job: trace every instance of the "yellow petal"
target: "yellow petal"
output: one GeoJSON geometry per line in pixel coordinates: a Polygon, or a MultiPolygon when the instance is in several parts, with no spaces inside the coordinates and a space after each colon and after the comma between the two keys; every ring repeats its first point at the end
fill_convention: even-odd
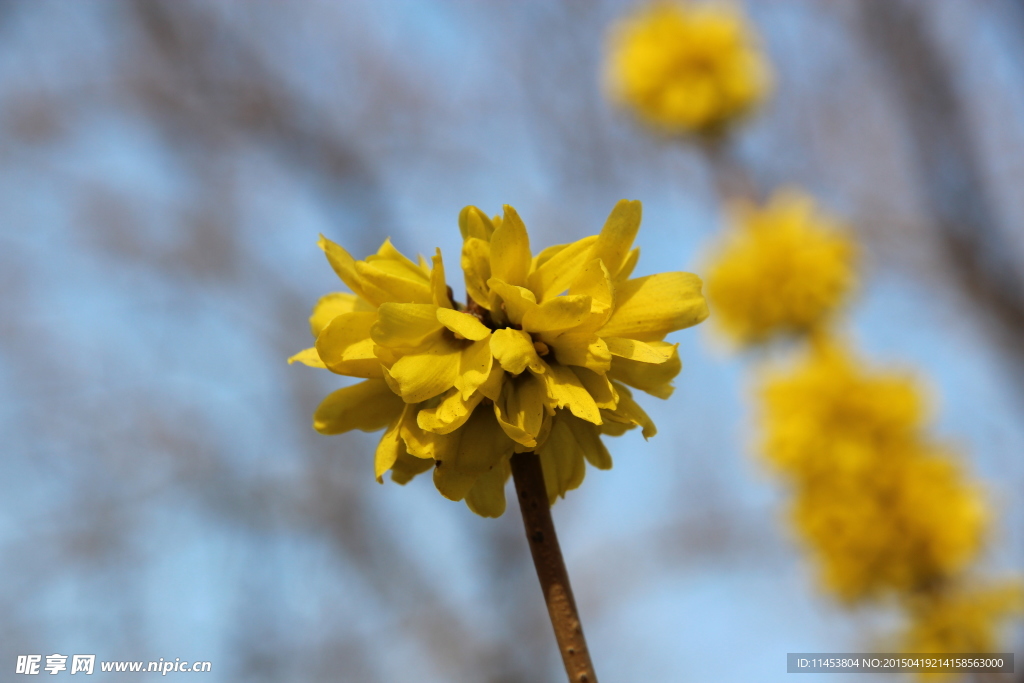
{"type": "Polygon", "coordinates": [[[377,311],[378,320],[371,328],[370,336],[375,343],[388,348],[416,348],[429,336],[436,333],[443,327],[437,316],[438,307],[433,304],[410,304],[384,303],[377,311]]]}
{"type": "Polygon", "coordinates": [[[532,448],[537,446],[537,438],[540,433],[546,416],[545,411],[546,390],[543,380],[531,373],[526,373],[513,380],[505,382],[499,399],[494,405],[495,414],[501,427],[510,438],[523,445],[532,448]]]}
{"type": "Polygon", "coordinates": [[[434,482],[439,491],[447,498],[457,500],[463,499],[479,478],[496,467],[511,455],[514,443],[500,428],[492,410],[478,407],[464,426],[446,437],[444,450],[437,453],[438,463],[434,472],[434,482]]]}
{"type": "Polygon", "coordinates": [[[550,405],[557,408],[568,408],[571,413],[594,424],[601,424],[602,420],[600,411],[594,399],[586,389],[576,375],[569,368],[556,364],[551,364],[544,376],[550,405]]]}
{"type": "Polygon", "coordinates": [[[332,364],[328,366],[331,371],[346,376],[366,378],[383,378],[383,367],[375,352],[377,348],[371,339],[365,339],[347,347],[338,359],[332,359],[332,364]]]}
{"type": "Polygon", "coordinates": [[[524,286],[532,260],[526,228],[516,211],[510,206],[506,205],[501,226],[495,229],[490,241],[491,263],[492,276],[514,286],[524,286]]]}
{"type": "MultiPolygon", "coordinates": [[[[537,307],[534,294],[528,288],[511,285],[497,278],[492,278],[486,283],[493,294],[501,298],[501,308],[511,323],[520,325],[526,313],[537,307]]],[[[496,312],[492,306],[492,314],[496,312]]]]}
{"type": "Polygon", "coordinates": [[[678,353],[678,345],[661,342],[651,342],[650,345],[670,354],[669,358],[666,362],[659,364],[653,364],[640,362],[618,357],[613,358],[609,375],[613,379],[619,381],[646,392],[659,398],[668,399],[675,390],[671,383],[681,370],[681,363],[678,353]]]}
{"type": "Polygon", "coordinates": [[[612,421],[640,426],[645,440],[655,435],[657,430],[653,422],[643,409],[633,400],[632,395],[628,388],[616,382],[614,385],[619,397],[617,408],[613,410],[606,410],[601,413],[612,421]]]}
{"type": "Polygon", "coordinates": [[[549,298],[539,306],[540,310],[532,310],[528,316],[524,316],[522,324],[525,329],[542,334],[540,339],[550,345],[558,334],[580,334],[588,338],[605,324],[612,314],[613,287],[607,271],[600,260],[593,260],[576,269],[578,274],[572,281],[568,295],[549,298]],[[589,301],[589,305],[585,307],[583,301],[589,301]]]}
{"type": "Polygon", "coordinates": [[[701,281],[696,275],[680,272],[653,275],[624,282],[616,289],[616,307],[610,319],[600,331],[602,337],[625,337],[643,341],[659,341],[670,332],[694,325],[704,320],[708,314],[707,304],[701,293],[701,281]]]}
{"type": "MultiPolygon", "coordinates": [[[[592,301],[592,311],[596,313],[606,313],[610,315],[613,302],[613,286],[609,272],[602,261],[595,259],[582,268],[570,287],[569,295],[582,295],[590,297],[592,301]]],[[[606,318],[600,322],[605,322],[606,318]]]]}
{"type": "MultiPolygon", "coordinates": [[[[391,375],[387,363],[382,362],[382,374],[385,382],[396,395],[400,396],[401,391],[401,387],[391,375]]],[[[374,348],[377,352],[386,351],[388,350],[383,347],[378,346],[374,348]]],[[[389,363],[393,365],[401,356],[397,356],[389,363]]]]}
{"type": "MultiPolygon", "coordinates": [[[[373,348],[375,356],[378,358],[385,372],[385,378],[387,380],[386,369],[391,367],[398,360],[404,355],[403,351],[381,346],[375,344],[373,348]]],[[[371,332],[372,335],[372,327],[371,332]]]]}
{"type": "Polygon", "coordinates": [[[538,265],[535,271],[528,277],[528,287],[536,294],[538,301],[545,301],[550,298],[559,295],[568,289],[580,270],[589,260],[588,255],[593,245],[597,240],[597,236],[588,236],[561,249],[552,255],[543,263],[538,265]]]}
{"type": "Polygon", "coordinates": [[[355,269],[355,260],[344,248],[325,237],[321,233],[318,245],[324,252],[332,268],[343,282],[357,295],[375,304],[382,303],[369,295],[355,269]]]}
{"type": "Polygon", "coordinates": [[[490,350],[503,369],[514,375],[520,374],[528,367],[535,373],[545,373],[545,367],[538,355],[529,334],[523,331],[510,328],[505,328],[495,331],[490,337],[490,350]]]}
{"type": "Polygon", "coordinates": [[[548,342],[554,353],[555,357],[560,364],[585,367],[599,373],[606,373],[611,366],[612,357],[604,340],[593,334],[566,333],[548,342]]]}
{"type": "Polygon", "coordinates": [[[658,346],[620,337],[603,337],[612,355],[644,363],[658,364],[666,362],[672,357],[672,346],[659,341],[658,346]]]}
{"type": "Polygon", "coordinates": [[[506,507],[505,486],[511,474],[509,460],[503,460],[491,470],[479,477],[467,494],[465,500],[470,510],[481,516],[494,518],[499,517],[504,513],[506,507]]]}
{"type": "Polygon", "coordinates": [[[380,286],[390,286],[387,284],[397,280],[410,284],[402,284],[401,286],[413,286],[420,292],[424,286],[429,288],[429,267],[425,272],[421,266],[413,263],[407,259],[401,261],[377,255],[370,255],[363,261],[357,261],[355,267],[365,287],[369,282],[363,277],[363,273],[370,271],[373,277],[371,281],[380,286]]]}
{"type": "Polygon", "coordinates": [[[501,429],[492,410],[485,407],[479,407],[460,431],[462,435],[457,457],[454,462],[446,461],[446,464],[465,471],[478,471],[483,475],[512,454],[513,443],[501,429]]]}
{"type": "Polygon", "coordinates": [[[618,396],[611,381],[606,375],[595,372],[583,367],[571,367],[572,372],[577,376],[583,386],[592,397],[599,408],[613,409],[617,406],[618,396]]]}
{"type": "Polygon", "coordinates": [[[579,326],[589,317],[591,310],[591,298],[587,296],[570,296],[555,297],[527,311],[522,319],[522,328],[530,332],[539,332],[546,333],[567,331],[579,326]]]}
{"type": "Polygon", "coordinates": [[[355,262],[355,270],[364,287],[372,287],[377,292],[382,292],[384,297],[378,304],[386,302],[405,303],[419,303],[423,304],[432,303],[432,293],[429,282],[409,275],[408,270],[393,261],[385,260],[370,262],[355,262]]]}
{"type": "Polygon", "coordinates": [[[560,415],[556,415],[551,428],[551,432],[545,445],[537,450],[540,460],[550,505],[560,496],[564,497],[567,491],[577,488],[583,481],[585,474],[585,456],[572,431],[560,415]]]}
{"type": "Polygon", "coordinates": [[[544,249],[533,258],[531,269],[531,274],[564,249],[570,245],[566,244],[561,244],[559,245],[553,245],[544,249]]]}
{"type": "Polygon", "coordinates": [[[490,336],[491,332],[477,317],[448,308],[437,308],[437,320],[450,330],[464,338],[475,341],[483,340],[490,336]]]}
{"type": "Polygon", "coordinates": [[[604,415],[605,419],[603,424],[598,427],[599,432],[603,435],[616,437],[624,434],[630,430],[635,429],[636,425],[632,424],[626,424],[612,421],[607,415],[604,415]]]}
{"type": "Polygon", "coordinates": [[[405,453],[400,453],[398,458],[392,467],[392,473],[391,477],[393,481],[401,485],[408,483],[413,477],[434,467],[434,461],[431,459],[423,459],[414,457],[407,452],[405,453]]]}
{"type": "Polygon", "coordinates": [[[430,275],[430,284],[432,301],[435,305],[447,309],[452,309],[452,304],[448,294],[448,289],[445,278],[445,271],[440,249],[438,247],[435,254],[432,258],[433,267],[430,275]]]}
{"type": "Polygon", "coordinates": [[[500,367],[495,365],[488,338],[478,341],[463,349],[460,356],[458,376],[455,382],[455,387],[461,391],[463,398],[467,398],[484,385],[492,374],[492,366],[497,367],[501,376],[500,367]]]}
{"type": "Polygon", "coordinates": [[[462,251],[461,264],[464,272],[467,295],[475,302],[483,308],[490,309],[490,289],[487,284],[491,276],[490,253],[490,244],[482,239],[470,238],[464,242],[462,251]]]}
{"type": "Polygon", "coordinates": [[[492,363],[490,372],[486,380],[479,386],[478,390],[486,397],[494,401],[498,400],[502,388],[506,377],[506,374],[499,363],[492,363]]]}
{"type": "Polygon", "coordinates": [[[426,339],[416,352],[405,355],[393,364],[389,370],[390,377],[398,387],[402,398],[409,403],[418,403],[438,395],[453,387],[458,376],[461,348],[457,342],[448,339],[440,332],[426,339]]]}
{"type": "Polygon", "coordinates": [[[287,363],[291,364],[295,362],[299,362],[310,367],[321,368],[326,368],[326,366],[320,357],[315,347],[311,347],[303,350],[287,359],[287,363]]]}
{"type": "Polygon", "coordinates": [[[395,395],[384,381],[377,379],[369,379],[354,385],[337,390],[326,397],[314,413],[314,428],[320,433],[329,435],[345,433],[354,429],[370,432],[383,428],[401,415],[404,405],[401,399],[395,395]]]}
{"type": "Polygon", "coordinates": [[[631,250],[624,261],[621,268],[614,278],[616,282],[628,279],[634,270],[638,262],[640,254],[640,248],[638,247],[631,250]]]}
{"type": "Polygon", "coordinates": [[[601,428],[592,424],[569,415],[563,415],[562,420],[570,429],[577,444],[587,461],[596,468],[606,470],[612,468],[612,459],[607,449],[600,438],[600,432],[601,428]]]}
{"type": "Polygon", "coordinates": [[[374,343],[370,336],[370,330],[377,318],[376,313],[355,312],[338,315],[325,327],[317,338],[316,349],[327,368],[337,373],[356,377],[377,378],[382,377],[379,360],[374,353],[374,343]]]}
{"type": "Polygon", "coordinates": [[[375,455],[375,475],[378,481],[382,483],[382,477],[384,473],[391,469],[398,459],[401,453],[405,451],[405,445],[400,436],[399,431],[401,418],[395,420],[384,434],[378,444],[375,455]]]}
{"type": "Polygon", "coordinates": [[[423,267],[413,262],[398,251],[392,244],[388,237],[376,254],[367,257],[366,261],[378,268],[382,268],[401,276],[421,282],[429,281],[428,276],[423,267]],[[391,263],[381,263],[386,261],[391,263]]]}
{"type": "Polygon", "coordinates": [[[620,200],[610,214],[589,255],[589,259],[599,259],[603,262],[609,273],[618,273],[626,259],[638,231],[641,220],[641,203],[638,201],[620,200]]]}
{"type": "Polygon", "coordinates": [[[437,406],[420,410],[417,417],[417,422],[421,429],[438,434],[449,434],[465,424],[470,415],[483,398],[482,394],[476,393],[468,399],[464,399],[458,390],[448,393],[437,406]]]}
{"type": "Polygon", "coordinates": [[[309,321],[312,334],[315,339],[326,325],[332,321],[336,316],[354,311],[359,300],[356,295],[345,293],[330,293],[320,298],[314,308],[309,321]]]}
{"type": "Polygon", "coordinates": [[[493,224],[486,214],[474,206],[466,206],[460,212],[458,221],[460,230],[464,241],[473,238],[489,241],[495,229],[493,224]]]}
{"type": "Polygon", "coordinates": [[[420,459],[426,459],[430,460],[428,467],[433,467],[433,460],[438,450],[438,442],[446,437],[423,430],[418,423],[418,411],[415,404],[406,404],[407,409],[403,414],[400,429],[400,434],[405,444],[406,449],[411,456],[420,459]]]}
{"type": "MultiPolygon", "coordinates": [[[[464,499],[480,477],[480,473],[462,470],[451,467],[444,468],[444,461],[438,460],[435,464],[433,479],[435,486],[444,497],[456,501],[464,499]]],[[[458,432],[451,436],[453,440],[460,440],[462,435],[458,432]]]]}

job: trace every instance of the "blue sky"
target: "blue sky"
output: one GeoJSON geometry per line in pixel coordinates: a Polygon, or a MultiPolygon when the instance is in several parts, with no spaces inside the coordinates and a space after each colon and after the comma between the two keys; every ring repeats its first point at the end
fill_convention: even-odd
{"type": "MultiPolygon", "coordinates": [[[[484,541],[497,525],[517,534],[514,506],[501,521],[483,520],[437,495],[428,479],[377,488],[372,477],[372,437],[347,434],[319,447],[363,464],[338,490],[358,489],[359,510],[430,580],[431,598],[411,592],[387,599],[307,508],[313,487],[307,431],[317,399],[345,380],[283,362],[288,352],[310,345],[305,319],[317,296],[339,286],[315,244],[320,232],[356,251],[373,249],[387,236],[409,254],[442,248],[451,274],[458,272],[458,209],[470,203],[496,214],[504,202],[520,210],[536,248],[592,234],[620,197],[644,201],[639,275],[678,269],[696,272],[723,219],[702,157],[687,145],[656,140],[604,104],[600,94],[601,28],[624,7],[613,3],[586,13],[561,50],[550,44],[558,12],[544,7],[454,2],[277,5],[222,2],[202,8],[260,54],[303,106],[365,164],[366,172],[339,186],[257,136],[226,129],[214,141],[161,123],[132,89],[133,61],[146,53],[127,12],[107,6],[15,2],[0,31],[0,125],[14,129],[16,106],[42,93],[56,103],[56,132],[39,142],[6,133],[0,141],[0,262],[10,286],[0,305],[0,422],[5,445],[1,527],[8,653],[96,653],[100,659],[201,659],[215,662],[209,681],[317,679],[310,657],[357,648],[360,657],[324,659],[342,680],[474,680],[470,659],[439,664],[413,627],[438,600],[483,642],[512,649],[495,606],[494,555],[484,541]],[[190,252],[187,229],[208,215],[229,225],[233,252],[223,258],[208,244],[210,264],[190,252]],[[239,641],[273,651],[263,663],[245,658],[239,641]]],[[[644,400],[661,431],[647,444],[636,433],[610,441],[615,469],[589,472],[583,486],[555,506],[554,513],[601,680],[783,680],[788,651],[859,651],[886,615],[845,613],[816,590],[812,570],[782,521],[786,494],[754,458],[750,392],[756,358],[733,354],[704,327],[676,333],[685,367],[672,400],[644,400]],[[700,535],[707,529],[728,531],[720,548],[700,535]]],[[[850,336],[870,361],[913,369],[934,390],[936,434],[957,444],[1001,512],[990,564],[997,569],[1021,566],[1021,508],[1021,406],[989,331],[953,288],[942,288],[869,239],[862,291],[849,316],[850,336]]],[[[885,195],[848,143],[873,115],[883,129],[870,144],[883,144],[899,127],[882,101],[822,132],[834,97],[862,97],[874,76],[850,61],[857,51],[842,14],[807,2],[759,4],[753,14],[777,69],[780,94],[737,140],[741,157],[762,184],[802,183],[857,226],[863,199],[885,195]]],[[[965,56],[962,87],[1021,95],[1021,67],[993,12],[979,11],[968,27],[999,68],[982,72],[965,56]]],[[[1004,159],[991,150],[992,186],[1004,213],[1013,214],[1004,159]]],[[[963,16],[945,6],[933,19],[940,38],[963,16]]],[[[896,214],[914,217],[914,198],[895,197],[896,214]]],[[[542,666],[557,678],[557,653],[550,647],[542,666]]],[[[543,609],[537,592],[520,607],[541,614],[543,609]]],[[[878,163],[900,169],[899,151],[878,163]]]]}

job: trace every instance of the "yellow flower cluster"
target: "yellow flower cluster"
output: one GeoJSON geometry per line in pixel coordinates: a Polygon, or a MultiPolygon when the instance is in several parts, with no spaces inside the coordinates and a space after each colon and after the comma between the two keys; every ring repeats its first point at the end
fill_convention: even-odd
{"type": "Polygon", "coordinates": [[[763,453],[774,466],[797,481],[808,482],[839,473],[858,474],[874,469],[881,458],[878,453],[905,450],[908,443],[916,439],[924,421],[925,407],[921,392],[911,377],[889,373],[869,373],[839,345],[820,343],[804,362],[779,374],[764,384],[762,391],[762,431],[764,435],[763,453]]]}
{"type": "Polygon", "coordinates": [[[606,73],[611,97],[634,111],[639,118],[653,127],[669,133],[685,133],[712,136],[720,134],[764,99],[770,86],[770,77],[766,63],[744,18],[737,10],[728,4],[656,3],[621,21],[612,31],[606,73]]]}
{"type": "Polygon", "coordinates": [[[824,586],[847,604],[891,596],[903,598],[911,624],[904,639],[918,652],[982,652],[994,648],[996,626],[1009,612],[995,609],[1001,592],[978,588],[969,570],[981,551],[991,519],[981,490],[971,483],[956,459],[926,436],[924,393],[910,376],[871,370],[831,337],[835,316],[856,284],[857,245],[847,231],[816,209],[813,198],[793,189],[780,191],[762,209],[740,202],[735,211],[737,225],[726,238],[708,268],[708,297],[720,327],[740,344],[757,345],[784,336],[803,342],[804,360],[764,381],[759,394],[763,457],[792,486],[791,523],[812,554],[824,586]]]}
{"type": "Polygon", "coordinates": [[[908,601],[909,625],[904,635],[902,645],[904,652],[946,654],[995,652],[1000,648],[998,634],[1004,621],[1024,611],[1024,588],[1019,581],[1004,581],[964,589],[946,590],[939,593],[919,596],[908,601]]]}
{"type": "Polygon", "coordinates": [[[978,554],[988,517],[979,491],[968,485],[957,463],[924,438],[922,433],[923,401],[918,388],[906,377],[867,372],[844,351],[834,346],[818,346],[801,368],[768,381],[763,391],[764,453],[790,480],[794,488],[793,524],[818,558],[826,585],[845,600],[852,601],[890,591],[920,590],[956,575],[978,554]]]}
{"type": "MultiPolygon", "coordinates": [[[[835,320],[857,285],[858,245],[842,223],[820,210],[813,198],[794,188],[777,191],[763,206],[731,197],[731,227],[708,264],[707,295],[720,330],[738,345],[751,347],[784,337],[799,344],[807,354],[801,364],[764,382],[760,392],[763,458],[792,486],[791,522],[815,557],[823,583],[846,603],[891,596],[903,599],[910,621],[907,652],[982,652],[994,649],[997,624],[1011,612],[1006,603],[1022,603],[1020,588],[982,587],[968,570],[981,551],[990,521],[983,494],[969,479],[956,458],[926,436],[924,393],[911,377],[871,370],[833,340],[835,320]]],[[[771,73],[753,33],[737,6],[723,3],[657,0],[613,26],[604,69],[610,97],[657,132],[698,137],[707,152],[715,151],[735,125],[764,100],[771,86],[771,73]]],[[[724,155],[712,154],[721,192],[729,193],[744,184],[724,155]]]]}
{"type": "Polygon", "coordinates": [[[484,516],[501,516],[505,507],[504,489],[512,453],[534,451],[539,455],[550,500],[581,485],[587,463],[604,470],[612,464],[600,435],[617,436],[639,425],[645,438],[656,434],[655,425],[635,401],[629,387],[666,399],[672,392],[671,382],[681,368],[676,345],[663,341],[668,333],[699,323],[708,316],[698,276],[677,272],[631,278],[640,251],[632,246],[642,218],[640,202],[623,200],[616,205],[600,234],[532,254],[526,227],[514,209],[506,205],[503,216],[492,220],[473,206],[460,213],[459,226],[464,240],[461,261],[467,293],[466,306],[454,302],[439,249],[431,262],[409,260],[386,241],[377,253],[357,262],[340,246],[324,238],[320,243],[331,266],[353,293],[330,293],[318,302],[309,321],[316,344],[290,360],[365,380],[328,395],[314,414],[314,428],[325,434],[386,429],[376,452],[375,472],[379,481],[389,469],[395,482],[404,483],[433,466],[435,487],[447,498],[466,501],[472,511],[484,516]]]}
{"type": "Polygon", "coordinates": [[[856,248],[854,242],[835,220],[819,211],[812,198],[794,189],[777,192],[766,206],[760,208],[738,201],[733,210],[735,227],[729,232],[708,269],[708,298],[716,313],[716,321],[725,332],[741,343],[759,342],[779,333],[805,333],[821,325],[845,300],[856,281],[856,248]]]}

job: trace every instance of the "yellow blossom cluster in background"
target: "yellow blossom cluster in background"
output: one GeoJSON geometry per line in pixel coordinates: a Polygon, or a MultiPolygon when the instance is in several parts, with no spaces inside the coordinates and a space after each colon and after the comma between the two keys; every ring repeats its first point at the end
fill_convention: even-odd
{"type": "Polygon", "coordinates": [[[744,201],[734,202],[729,230],[708,268],[708,298],[714,308],[716,325],[741,343],[754,343],[780,333],[806,333],[820,327],[846,300],[856,281],[856,247],[846,231],[837,221],[818,209],[812,197],[795,189],[787,189],[776,193],[763,208],[744,201]]]}
{"type": "Polygon", "coordinates": [[[611,97],[621,105],[632,110],[639,119],[658,130],[673,134],[718,135],[758,105],[765,97],[770,87],[770,77],[766,63],[742,14],[730,5],[722,3],[664,2],[653,4],[622,20],[612,31],[605,75],[611,97]]]}
{"type": "Polygon", "coordinates": [[[982,489],[970,482],[956,455],[933,441],[927,434],[925,397],[918,383],[907,374],[872,370],[836,337],[832,327],[856,279],[854,255],[859,252],[849,233],[837,229],[833,220],[820,218],[810,199],[790,189],[759,209],[748,205],[735,215],[740,224],[726,235],[709,270],[708,296],[722,327],[741,343],[752,345],[782,338],[800,342],[795,364],[771,372],[759,391],[762,457],[790,484],[790,521],[813,558],[823,585],[842,601],[851,604],[895,596],[904,607],[907,625],[901,644],[921,652],[984,652],[995,646],[997,627],[1015,608],[993,606],[1016,588],[1009,583],[993,593],[980,589],[972,567],[983,549],[990,518],[982,489]],[[942,641],[948,645],[977,643],[979,649],[930,650],[942,641]]]}
{"type": "Polygon", "coordinates": [[[809,197],[788,189],[760,208],[747,204],[733,215],[738,224],[725,235],[708,270],[708,296],[721,328],[747,347],[784,338],[798,343],[796,363],[770,372],[759,390],[762,458],[790,485],[790,522],[812,556],[822,584],[841,601],[851,604],[894,597],[904,606],[907,628],[899,639],[904,647],[938,647],[941,638],[947,645],[977,643],[980,649],[908,650],[954,652],[991,651],[1000,622],[1015,610],[994,608],[998,598],[1013,591],[1013,583],[991,593],[979,588],[974,565],[984,547],[991,516],[982,490],[969,480],[955,453],[933,441],[927,434],[925,394],[909,374],[873,370],[837,338],[833,326],[856,281],[856,245],[850,234],[818,211],[809,197]]]}
{"type": "Polygon", "coordinates": [[[913,378],[902,374],[864,371],[863,363],[837,344],[822,342],[814,345],[811,353],[800,363],[774,375],[763,387],[760,396],[762,407],[763,454],[776,469],[796,481],[809,483],[837,473],[856,475],[876,467],[880,459],[879,453],[906,451],[922,429],[925,416],[925,403],[922,393],[913,378]]]}
{"type": "Polygon", "coordinates": [[[998,630],[1007,620],[1024,612],[1024,591],[1019,581],[1006,580],[979,584],[965,589],[945,590],[936,593],[913,597],[907,601],[907,608],[912,615],[911,625],[904,634],[903,650],[907,652],[938,653],[946,654],[995,652],[1001,647],[998,630]]]}
{"type": "Polygon", "coordinates": [[[663,341],[668,333],[700,323],[708,315],[699,277],[679,271],[632,278],[640,251],[632,245],[641,222],[641,203],[623,200],[616,205],[600,234],[533,253],[525,225],[512,206],[493,219],[472,206],[459,214],[467,302],[454,301],[439,249],[430,262],[409,260],[386,240],[378,252],[359,262],[327,238],[319,242],[332,268],[353,293],[331,293],[319,300],[309,321],[316,345],[289,359],[364,380],[331,393],[314,413],[314,427],[323,434],[385,430],[376,451],[375,472],[379,481],[388,470],[399,484],[432,467],[435,487],[447,498],[464,501],[477,515],[500,516],[505,508],[504,490],[513,453],[535,451],[539,456],[550,501],[581,484],[587,463],[604,470],[612,466],[601,435],[617,436],[640,426],[645,439],[657,433],[654,424],[633,397],[632,388],[666,399],[681,365],[676,344],[663,341]]]}
{"type": "MultiPolygon", "coordinates": [[[[994,584],[978,576],[976,565],[990,532],[991,518],[984,492],[971,481],[957,453],[928,436],[926,400],[917,380],[906,374],[871,369],[837,334],[839,319],[858,283],[859,248],[851,232],[800,189],[786,188],[761,201],[748,197],[722,196],[729,210],[729,228],[719,241],[707,266],[707,293],[717,328],[739,348],[765,347],[783,340],[795,346],[795,362],[768,375],[758,393],[762,439],[759,450],[766,463],[786,481],[791,493],[790,522],[813,559],[823,586],[844,603],[899,604],[907,620],[901,646],[920,652],[984,652],[997,647],[999,622],[1020,609],[1020,586],[1014,583],[994,584]]],[[[610,98],[657,132],[689,136],[708,155],[720,192],[749,191],[752,185],[724,151],[737,124],[764,102],[770,86],[770,71],[754,33],[737,4],[656,1],[623,18],[612,28],[605,70],[610,98]]]]}
{"type": "Polygon", "coordinates": [[[793,525],[812,550],[826,585],[842,599],[851,602],[886,593],[920,591],[958,575],[975,557],[981,547],[988,516],[981,492],[969,484],[956,460],[928,441],[922,427],[922,398],[917,387],[905,376],[868,371],[846,351],[834,346],[816,346],[800,366],[767,382],[762,392],[763,408],[764,455],[790,482],[793,491],[792,512],[793,525]]]}

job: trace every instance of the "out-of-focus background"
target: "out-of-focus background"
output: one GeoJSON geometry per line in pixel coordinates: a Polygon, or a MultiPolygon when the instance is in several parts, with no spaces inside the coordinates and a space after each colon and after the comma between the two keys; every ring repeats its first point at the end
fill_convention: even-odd
{"type": "MultiPolygon", "coordinates": [[[[372,480],[373,435],[318,436],[309,425],[318,400],[347,380],[284,361],[311,343],[306,318],[318,295],[341,288],[315,243],[321,232],[362,257],[389,235],[406,254],[443,249],[459,297],[457,213],[467,203],[496,214],[505,202],[521,211],[537,247],[594,234],[618,198],[644,201],[639,273],[699,269],[724,218],[707,161],[693,146],[653,136],[607,104],[600,67],[609,24],[632,6],[628,2],[308,2],[155,0],[94,2],[0,1],[0,670],[7,681],[18,654],[95,653],[99,660],[210,660],[212,681],[397,681],[492,683],[559,680],[561,668],[515,505],[499,520],[485,520],[438,496],[427,476],[404,487],[372,480]]],[[[916,369],[934,392],[935,434],[960,446],[999,516],[984,565],[997,574],[1024,564],[1024,157],[1024,5],[1013,0],[781,0],[747,3],[775,71],[776,91],[767,107],[737,133],[736,154],[762,188],[799,183],[854,228],[866,244],[867,267],[848,331],[871,361],[916,369]]],[[[662,431],[647,444],[637,433],[610,441],[615,469],[595,472],[553,510],[601,681],[783,681],[787,652],[859,652],[887,625],[885,614],[842,611],[820,589],[800,547],[782,522],[785,492],[752,455],[749,357],[732,356],[708,328],[679,332],[684,367],[672,400],[643,402],[662,431]]]]}

